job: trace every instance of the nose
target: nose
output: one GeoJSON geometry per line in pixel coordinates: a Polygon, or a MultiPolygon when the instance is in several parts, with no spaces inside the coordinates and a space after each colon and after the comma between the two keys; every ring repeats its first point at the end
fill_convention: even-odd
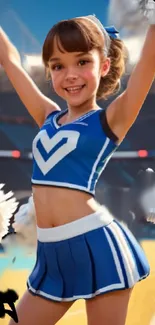
{"type": "Polygon", "coordinates": [[[65,79],[67,81],[74,81],[78,79],[78,76],[75,69],[73,68],[69,68],[69,70],[68,68],[66,72],[65,79]]]}

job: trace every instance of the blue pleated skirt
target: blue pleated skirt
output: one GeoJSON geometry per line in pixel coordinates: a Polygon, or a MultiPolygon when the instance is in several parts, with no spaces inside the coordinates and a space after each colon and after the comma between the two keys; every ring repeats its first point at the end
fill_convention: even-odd
{"type": "Polygon", "coordinates": [[[150,271],[149,265],[143,250],[129,230],[118,222],[109,216],[108,217],[99,212],[62,226],[48,229],[42,229],[38,228],[38,240],[36,264],[28,279],[27,284],[29,290],[32,294],[41,296],[48,299],[56,301],[73,301],[81,298],[88,299],[100,294],[104,294],[111,291],[124,289],[133,287],[139,281],[147,277],[150,271]]]}

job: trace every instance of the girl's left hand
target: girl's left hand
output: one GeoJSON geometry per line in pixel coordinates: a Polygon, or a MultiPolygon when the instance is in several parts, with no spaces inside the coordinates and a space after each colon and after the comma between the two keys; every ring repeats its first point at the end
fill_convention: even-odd
{"type": "Polygon", "coordinates": [[[155,24],[155,0],[132,0],[128,1],[124,0],[111,0],[110,4],[109,17],[110,23],[114,24],[118,29],[124,28],[135,29],[136,29],[136,33],[139,30],[143,31],[144,30],[144,26],[147,26],[151,24],[155,24]]]}

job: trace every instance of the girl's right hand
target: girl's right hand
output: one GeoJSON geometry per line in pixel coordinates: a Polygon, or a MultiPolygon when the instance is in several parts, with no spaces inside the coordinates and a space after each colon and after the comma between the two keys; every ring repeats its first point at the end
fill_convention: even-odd
{"type": "Polygon", "coordinates": [[[0,65],[2,65],[4,69],[6,74],[24,105],[39,126],[40,127],[42,126],[45,120],[46,116],[50,114],[53,111],[60,110],[57,104],[43,94],[28,74],[23,68],[21,62],[19,52],[9,39],[8,37],[0,26],[0,65]]]}
{"type": "Polygon", "coordinates": [[[7,62],[11,60],[21,63],[20,55],[18,51],[14,45],[13,45],[4,31],[0,26],[0,64],[5,67],[5,64],[7,64],[7,62]]]}

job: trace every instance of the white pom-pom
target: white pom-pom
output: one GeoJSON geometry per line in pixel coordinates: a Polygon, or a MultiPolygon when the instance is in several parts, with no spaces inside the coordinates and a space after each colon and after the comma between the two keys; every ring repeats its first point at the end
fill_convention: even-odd
{"type": "Polygon", "coordinates": [[[119,29],[123,28],[135,30],[136,33],[141,30],[142,34],[144,31],[144,26],[146,26],[149,24],[155,24],[155,2],[152,0],[132,0],[128,1],[124,0],[111,0],[110,3],[109,16],[109,20],[110,24],[113,24],[119,29]]]}
{"type": "Polygon", "coordinates": [[[13,225],[12,225],[14,229],[17,234],[21,235],[21,240],[24,245],[32,245],[32,246],[36,245],[37,241],[37,237],[36,218],[35,219],[36,215],[33,199],[32,195],[28,200],[28,203],[21,206],[19,210],[15,215],[15,219],[13,225]]]}
{"type": "Polygon", "coordinates": [[[150,168],[147,168],[146,171],[150,173],[154,173],[154,170],[150,168]]]}
{"type": "Polygon", "coordinates": [[[153,0],[139,0],[141,11],[149,23],[150,24],[155,24],[155,1],[153,0]]]}
{"type": "Polygon", "coordinates": [[[149,222],[155,224],[155,209],[151,208],[153,209],[150,209],[150,211],[146,218],[147,222],[149,222]]]}
{"type": "Polygon", "coordinates": [[[155,223],[155,186],[153,186],[144,191],[145,192],[141,195],[140,200],[141,205],[145,213],[146,219],[148,222],[155,223]]]}
{"type": "Polygon", "coordinates": [[[6,235],[8,233],[8,229],[10,224],[10,220],[13,215],[13,214],[17,208],[18,204],[15,197],[14,198],[14,193],[11,191],[5,194],[3,190],[2,189],[4,186],[4,184],[0,184],[0,243],[2,238],[2,237],[6,235]]]}

